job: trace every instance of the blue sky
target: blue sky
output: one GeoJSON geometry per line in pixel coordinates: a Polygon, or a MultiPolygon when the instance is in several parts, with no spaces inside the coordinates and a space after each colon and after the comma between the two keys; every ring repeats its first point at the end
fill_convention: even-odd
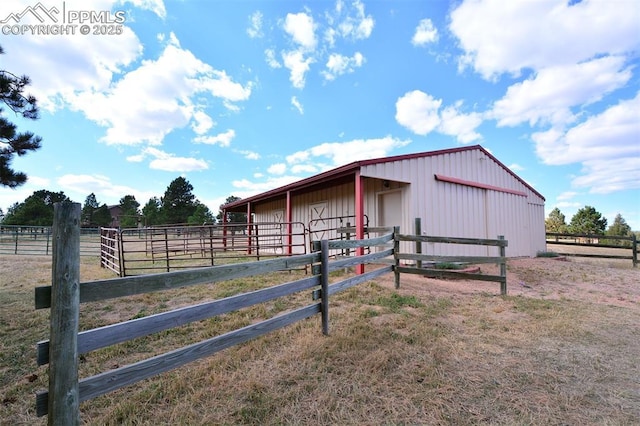
{"type": "Polygon", "coordinates": [[[23,130],[30,130],[44,138],[41,150],[14,160],[13,167],[29,174],[29,183],[15,190],[0,187],[0,209],[22,201],[37,189],[61,191],[81,204],[92,191],[100,203],[115,204],[125,195],[134,195],[141,205],[162,194],[173,179],[183,175],[194,187],[193,194],[215,212],[228,195],[249,196],[357,160],[463,146],[479,143],[546,197],[546,213],[558,206],[568,221],[579,208],[591,204],[611,222],[619,212],[634,230],[640,230],[640,3],[634,0],[532,1],[194,1],[184,0],[4,1],[0,4],[0,42],[6,53],[0,57],[0,68],[32,77],[30,92],[38,98],[42,117],[35,123],[9,116],[23,130]],[[24,25],[42,24],[51,32],[56,21],[68,34],[42,34],[42,30],[24,25]],[[119,33],[80,35],[81,23],[91,30],[119,33]],[[81,22],[69,12],[93,12],[81,22]]]}

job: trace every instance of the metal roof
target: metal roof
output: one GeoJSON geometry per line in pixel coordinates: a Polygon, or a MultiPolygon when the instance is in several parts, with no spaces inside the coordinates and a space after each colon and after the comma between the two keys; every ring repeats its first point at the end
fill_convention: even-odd
{"type": "Polygon", "coordinates": [[[286,196],[286,192],[302,192],[307,191],[320,184],[326,185],[328,182],[343,181],[348,177],[353,177],[356,171],[365,166],[397,161],[434,156],[467,151],[479,150],[490,158],[497,164],[510,174],[534,193],[544,200],[545,198],[536,190],[506,166],[480,145],[469,146],[408,154],[356,161],[300,180],[256,195],[232,202],[222,206],[225,211],[233,211],[250,203],[262,202],[286,196]]]}

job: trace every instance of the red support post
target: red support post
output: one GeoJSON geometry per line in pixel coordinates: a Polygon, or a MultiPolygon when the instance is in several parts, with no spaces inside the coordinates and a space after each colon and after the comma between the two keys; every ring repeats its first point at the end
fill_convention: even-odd
{"type": "MultiPolygon", "coordinates": [[[[355,216],[356,238],[358,240],[364,239],[364,179],[360,174],[360,170],[355,171],[355,216]]],[[[356,274],[364,274],[364,264],[356,265],[356,274]]],[[[356,256],[361,256],[364,254],[364,250],[361,246],[356,249],[356,256]]]]}
{"type": "Polygon", "coordinates": [[[247,250],[247,254],[250,255],[252,254],[252,248],[251,244],[252,234],[252,229],[251,225],[252,221],[251,212],[251,203],[247,203],[247,214],[246,212],[247,220],[247,233],[248,239],[247,250]]]}
{"type": "Polygon", "coordinates": [[[287,234],[287,254],[292,256],[292,244],[293,240],[292,235],[292,211],[291,196],[291,192],[287,190],[286,197],[286,211],[285,215],[287,226],[286,230],[287,234]]]}

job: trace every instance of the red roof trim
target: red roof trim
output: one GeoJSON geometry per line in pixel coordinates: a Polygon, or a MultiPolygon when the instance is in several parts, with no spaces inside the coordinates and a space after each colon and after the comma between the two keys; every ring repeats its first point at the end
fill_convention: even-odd
{"type": "Polygon", "coordinates": [[[241,206],[249,202],[254,202],[282,196],[283,198],[288,191],[297,191],[316,184],[322,181],[335,179],[353,174],[363,166],[411,159],[428,157],[461,152],[467,151],[478,150],[482,152],[529,189],[538,196],[544,200],[543,196],[516,174],[498,160],[480,145],[470,146],[423,152],[419,153],[401,155],[358,161],[303,179],[281,187],[233,202],[222,207],[227,208],[232,208],[241,206]]]}
{"type": "Polygon", "coordinates": [[[499,187],[494,186],[472,181],[469,181],[452,177],[442,176],[444,175],[435,174],[435,179],[439,181],[457,184],[483,189],[492,190],[500,192],[508,193],[526,197],[528,196],[525,192],[499,187]]]}

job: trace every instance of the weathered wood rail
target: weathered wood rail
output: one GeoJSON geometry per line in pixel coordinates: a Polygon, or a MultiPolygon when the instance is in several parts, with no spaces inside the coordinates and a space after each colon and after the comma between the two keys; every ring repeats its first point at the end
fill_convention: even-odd
{"type": "Polygon", "coordinates": [[[396,288],[400,287],[400,273],[416,274],[436,278],[449,278],[488,281],[500,283],[500,289],[501,295],[507,295],[506,262],[506,248],[509,244],[502,235],[495,239],[478,239],[415,235],[401,235],[398,228],[394,228],[394,236],[395,246],[394,250],[395,266],[394,270],[396,288]],[[417,244],[426,243],[437,243],[494,246],[498,248],[498,256],[445,256],[421,254],[421,250],[417,253],[401,253],[400,248],[400,241],[409,241],[417,244]],[[455,263],[480,264],[485,263],[494,263],[499,265],[500,271],[499,275],[472,274],[453,270],[430,269],[422,267],[424,262],[455,263]],[[417,261],[415,267],[404,266],[400,265],[403,260],[417,261]]]}
{"type": "Polygon", "coordinates": [[[39,365],[50,364],[49,387],[36,395],[36,411],[38,416],[48,415],[49,424],[79,425],[80,421],[79,403],[162,373],[318,314],[322,315],[322,333],[329,334],[329,305],[330,295],[391,272],[394,266],[388,265],[329,285],[329,273],[334,270],[352,266],[374,263],[393,255],[393,248],[388,248],[363,256],[352,257],[330,262],[329,251],[378,245],[389,245],[393,240],[393,234],[367,240],[321,241],[317,252],[267,260],[183,270],[151,275],[143,275],[80,283],[79,272],[79,230],[80,205],[75,203],[54,204],[54,243],[52,285],[35,288],[35,309],[51,308],[50,339],[37,343],[37,360],[39,365]],[[79,355],[133,339],[269,301],[306,290],[313,290],[310,295],[313,303],[194,344],[86,378],[78,379],[79,355]],[[297,268],[305,265],[310,266],[313,275],[271,287],[89,330],[78,332],[80,304],[196,285],[217,283],[222,281],[297,268]]]}
{"type": "Polygon", "coordinates": [[[557,251],[556,253],[563,256],[568,256],[594,258],[617,259],[631,260],[634,268],[638,266],[638,242],[635,234],[628,236],[612,236],[606,235],[584,234],[546,233],[547,241],[547,246],[552,245],[582,247],[590,247],[602,253],[594,253],[557,251]],[[631,253],[627,255],[604,253],[608,249],[615,249],[619,251],[627,250],[631,253]],[[611,242],[620,242],[618,245],[611,242]]]}

